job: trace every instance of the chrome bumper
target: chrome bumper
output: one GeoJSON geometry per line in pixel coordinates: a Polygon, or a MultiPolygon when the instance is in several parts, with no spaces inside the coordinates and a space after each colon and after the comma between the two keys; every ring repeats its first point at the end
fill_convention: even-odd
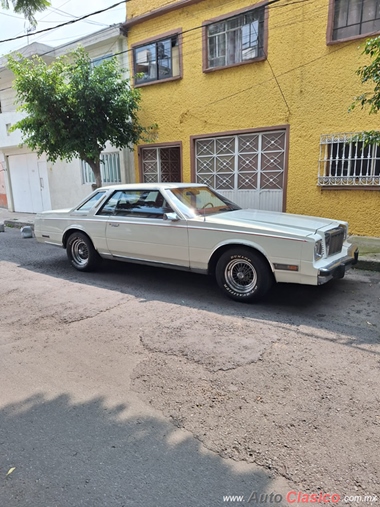
{"type": "Polygon", "coordinates": [[[348,255],[342,258],[323,268],[319,269],[318,276],[318,285],[323,284],[334,278],[343,278],[346,272],[351,266],[356,264],[358,260],[359,251],[357,245],[351,245],[348,251],[348,255]]]}

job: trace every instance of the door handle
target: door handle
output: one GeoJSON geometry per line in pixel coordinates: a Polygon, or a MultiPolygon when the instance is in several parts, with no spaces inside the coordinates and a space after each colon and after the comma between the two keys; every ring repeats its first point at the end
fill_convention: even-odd
{"type": "Polygon", "coordinates": [[[111,223],[113,222],[109,223],[110,226],[115,227],[119,227],[120,224],[118,223],[111,223]]]}

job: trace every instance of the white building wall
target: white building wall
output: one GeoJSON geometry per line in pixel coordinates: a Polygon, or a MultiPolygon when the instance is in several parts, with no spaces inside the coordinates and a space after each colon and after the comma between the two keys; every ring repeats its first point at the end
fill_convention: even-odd
{"type": "Polygon", "coordinates": [[[59,161],[54,164],[48,162],[48,167],[47,167],[50,191],[51,207],[55,209],[69,208],[73,207],[89,194],[92,190],[91,184],[82,184],[81,177],[81,163],[77,158],[72,161],[71,162],[59,161]]]}
{"type": "MultiPolygon", "coordinates": [[[[81,162],[78,158],[70,162],[59,161],[54,164],[47,161],[48,184],[52,209],[67,208],[75,205],[92,191],[92,185],[82,183],[81,162]]],[[[40,55],[47,51],[49,60],[73,50],[80,45],[88,52],[91,60],[109,54],[118,54],[117,58],[124,69],[128,69],[128,58],[126,38],[118,33],[120,29],[116,26],[101,31],[74,42],[54,49],[39,45],[31,45],[25,48],[25,55],[35,53],[37,48],[40,55]]],[[[21,131],[10,132],[9,127],[21,119],[24,114],[16,112],[15,93],[12,87],[13,74],[3,66],[1,75],[0,98],[1,109],[0,118],[0,159],[4,161],[9,156],[28,153],[32,153],[27,147],[20,147],[22,141],[21,131]]],[[[127,149],[117,150],[107,143],[105,151],[109,152],[120,151],[120,158],[121,178],[122,182],[133,182],[135,178],[133,158],[133,152],[127,149]]],[[[8,182],[7,188],[8,208],[13,211],[12,181],[22,185],[20,178],[11,178],[9,173],[6,178],[8,182]]]]}

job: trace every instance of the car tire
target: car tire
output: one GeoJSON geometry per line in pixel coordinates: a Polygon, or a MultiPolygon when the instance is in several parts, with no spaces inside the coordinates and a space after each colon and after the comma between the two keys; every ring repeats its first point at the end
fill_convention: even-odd
{"type": "Polygon", "coordinates": [[[233,300],[250,303],[258,300],[266,294],[272,285],[274,280],[273,274],[265,258],[257,252],[248,248],[241,247],[228,250],[222,254],[217,263],[215,273],[216,279],[219,286],[224,293],[233,300]]]}
{"type": "Polygon", "coordinates": [[[100,263],[101,259],[99,255],[96,251],[91,241],[87,235],[78,231],[71,234],[68,239],[66,249],[68,258],[73,267],[80,271],[92,271],[96,269],[100,263]]]}

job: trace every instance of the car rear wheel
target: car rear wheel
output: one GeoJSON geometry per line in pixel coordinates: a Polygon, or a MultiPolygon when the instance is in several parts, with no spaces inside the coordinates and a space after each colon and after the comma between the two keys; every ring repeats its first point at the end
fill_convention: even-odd
{"type": "Polygon", "coordinates": [[[80,232],[75,232],[69,236],[66,249],[68,258],[73,266],[80,271],[92,271],[100,264],[100,257],[94,248],[92,243],[88,236],[80,232]]]}
{"type": "Polygon", "coordinates": [[[256,301],[263,297],[268,291],[273,283],[273,275],[266,260],[258,253],[248,248],[237,248],[231,249],[222,254],[217,263],[215,274],[218,285],[227,296],[237,301],[248,302],[256,301]]]}

